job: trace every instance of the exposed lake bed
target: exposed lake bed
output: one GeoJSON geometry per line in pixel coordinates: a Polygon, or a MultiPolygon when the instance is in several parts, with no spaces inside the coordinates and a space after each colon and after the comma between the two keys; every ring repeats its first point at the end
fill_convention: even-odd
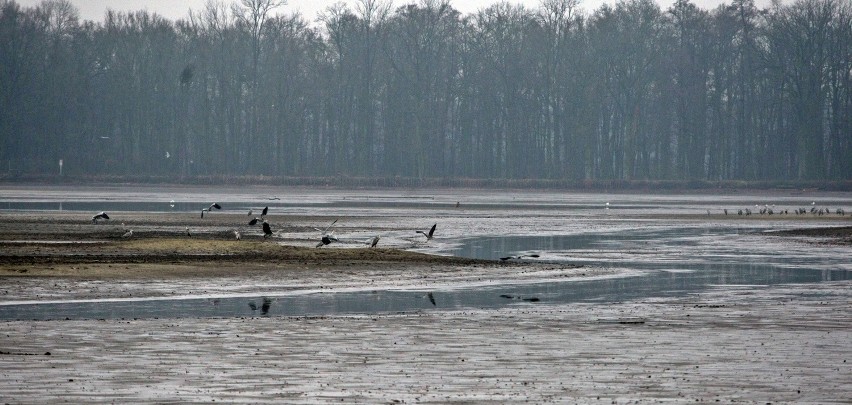
{"type": "MultiPolygon", "coordinates": [[[[162,209],[142,212],[117,211],[110,223],[91,224],[89,211],[9,209],[0,213],[3,255],[1,307],[22,303],[106,305],[130,308],[118,316],[5,321],[0,359],[3,402],[52,402],[68,398],[86,402],[393,402],[502,402],[519,399],[540,402],[685,401],[842,402],[852,394],[852,332],[852,304],[848,236],[849,216],[734,216],[721,210],[744,205],[750,197],[641,197],[514,192],[507,194],[440,190],[436,192],[352,191],[296,192],[292,199],[269,210],[277,234],[265,241],[260,230],[243,226],[243,240],[234,242],[232,232],[249,217],[232,206],[261,206],[280,201],[239,196],[202,220],[194,211],[170,212],[168,193],[132,198],[112,192],[102,193],[116,200],[163,200],[162,209]],[[210,310],[201,315],[131,316],[136,302],[181,300],[210,310]],[[337,218],[340,244],[315,249],[319,228],[337,218]],[[572,298],[567,286],[584,284],[598,295],[572,298]],[[426,243],[414,232],[439,223],[435,239],[426,243]],[[502,263],[494,257],[527,254],[540,256],[502,263]],[[372,234],[382,236],[378,251],[363,244],[372,234]],[[232,304],[238,313],[218,314],[214,309],[232,304]],[[134,240],[122,239],[123,226],[134,228],[134,240]],[[191,241],[183,235],[187,226],[196,234],[191,241]],[[84,245],[52,242],[98,241],[84,245]],[[706,280],[690,289],[695,277],[706,280]],[[770,234],[777,229],[794,235],[770,234]]],[[[850,202],[846,194],[817,196],[836,205],[850,202]]],[[[808,204],[807,197],[780,197],[791,207],[808,204]]],[[[19,190],[48,205],[56,202],[36,192],[19,190]]],[[[200,191],[191,196],[198,204],[213,198],[200,191]]]]}

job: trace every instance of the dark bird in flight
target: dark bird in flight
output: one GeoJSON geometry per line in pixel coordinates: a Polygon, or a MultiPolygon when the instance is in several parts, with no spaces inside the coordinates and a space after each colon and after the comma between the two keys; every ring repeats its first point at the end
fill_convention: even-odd
{"type": "Polygon", "coordinates": [[[203,208],[201,211],[201,218],[205,217],[204,216],[204,211],[209,212],[215,208],[216,209],[221,209],[221,206],[217,203],[213,203],[207,208],[203,208]]]}
{"type": "Polygon", "coordinates": [[[273,233],[270,226],[268,222],[264,220],[262,225],[264,234],[264,238],[268,238],[268,237],[272,236],[273,233]]]}
{"type": "Polygon", "coordinates": [[[428,232],[418,230],[418,231],[415,232],[418,233],[422,234],[427,238],[427,242],[433,238],[433,235],[435,231],[437,224],[434,224],[428,232]]]}
{"type": "Polygon", "coordinates": [[[108,220],[110,219],[108,215],[104,212],[103,211],[98,213],[92,217],[92,221],[93,223],[97,223],[97,221],[101,219],[108,220]]]}
{"type": "Polygon", "coordinates": [[[335,237],[329,234],[330,235],[324,235],[321,239],[321,240],[316,246],[317,248],[321,247],[325,245],[329,245],[333,242],[335,242],[339,240],[335,237]]]}

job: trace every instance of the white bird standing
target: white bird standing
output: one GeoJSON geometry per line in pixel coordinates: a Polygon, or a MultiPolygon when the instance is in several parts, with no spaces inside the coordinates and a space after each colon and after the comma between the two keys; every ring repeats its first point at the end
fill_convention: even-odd
{"type": "Polygon", "coordinates": [[[418,231],[415,232],[418,233],[422,234],[427,238],[426,240],[427,242],[433,238],[434,233],[436,229],[437,224],[434,224],[428,232],[418,230],[418,231]]]}
{"type": "Polygon", "coordinates": [[[133,232],[132,229],[128,229],[122,236],[122,238],[129,238],[133,236],[133,232]]]}
{"type": "Polygon", "coordinates": [[[241,240],[241,235],[239,231],[238,230],[234,230],[235,239],[237,240],[241,240]]]}
{"type": "Polygon", "coordinates": [[[101,219],[108,220],[110,219],[108,215],[104,212],[102,211],[93,216],[92,219],[93,224],[97,223],[97,221],[101,219]]]}

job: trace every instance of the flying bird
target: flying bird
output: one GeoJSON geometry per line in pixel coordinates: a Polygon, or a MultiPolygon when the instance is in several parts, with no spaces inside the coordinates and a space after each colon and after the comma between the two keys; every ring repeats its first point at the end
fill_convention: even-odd
{"type": "Polygon", "coordinates": [[[372,248],[375,248],[377,245],[380,239],[380,237],[378,236],[376,236],[372,238],[369,243],[371,245],[368,247],[372,248]]]}
{"type": "Polygon", "coordinates": [[[268,238],[268,237],[272,236],[273,233],[270,226],[268,222],[264,220],[262,225],[264,234],[264,238],[268,238]]]}
{"type": "Polygon", "coordinates": [[[316,246],[317,248],[321,247],[325,245],[329,245],[333,242],[335,242],[339,240],[335,237],[331,235],[324,235],[321,239],[321,240],[316,246]]]}
{"type": "Polygon", "coordinates": [[[97,221],[101,219],[108,220],[110,219],[106,212],[102,212],[104,211],[98,213],[92,217],[92,221],[93,223],[97,223],[97,221]]]}
{"type": "Polygon", "coordinates": [[[213,203],[207,208],[203,208],[201,211],[201,218],[205,217],[204,216],[204,211],[209,212],[215,208],[216,209],[221,209],[221,206],[217,203],[213,203]]]}
{"type": "Polygon", "coordinates": [[[415,232],[418,233],[422,234],[427,238],[427,242],[433,238],[433,235],[435,231],[437,224],[434,224],[428,232],[418,230],[418,231],[415,232]]]}

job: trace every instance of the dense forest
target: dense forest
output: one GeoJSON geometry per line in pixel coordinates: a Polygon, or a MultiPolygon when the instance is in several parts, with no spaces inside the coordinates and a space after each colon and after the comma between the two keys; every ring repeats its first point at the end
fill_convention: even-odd
{"type": "Polygon", "coordinates": [[[578,0],[544,0],[534,9],[503,2],[464,16],[449,1],[421,0],[397,6],[382,0],[358,0],[353,6],[335,5],[316,17],[290,13],[282,0],[211,1],[176,22],[146,11],[130,13],[107,12],[103,21],[85,21],[67,0],[47,0],[34,7],[22,7],[12,0],[0,0],[0,173],[56,173],[61,158],[67,175],[229,176],[335,176],[424,178],[614,180],[849,180],[852,173],[852,0],[801,0],[760,9],[750,0],[734,0],[709,11],[683,0],[664,10],[651,0],[626,0],[590,11],[579,9],[578,0]]]}

